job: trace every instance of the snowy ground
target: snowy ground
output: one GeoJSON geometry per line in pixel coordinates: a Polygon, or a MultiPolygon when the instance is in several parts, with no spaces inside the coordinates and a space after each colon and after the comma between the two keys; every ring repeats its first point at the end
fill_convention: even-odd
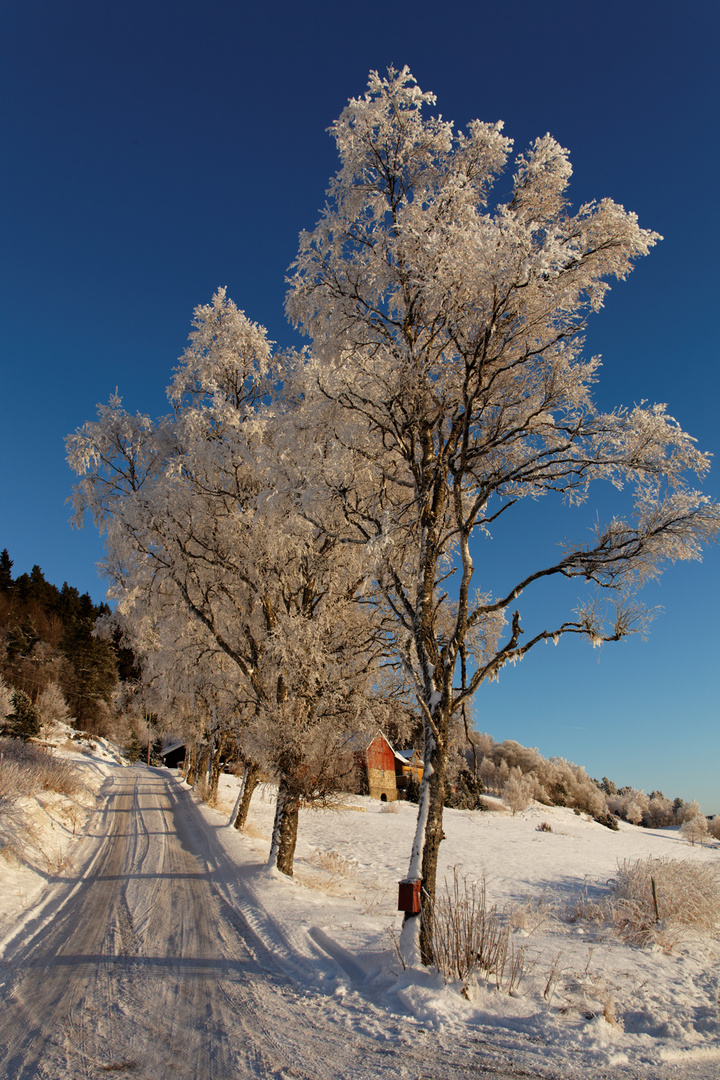
{"type": "MultiPolygon", "coordinates": [[[[622,824],[617,834],[561,808],[535,807],[521,814],[447,811],[441,877],[458,865],[472,879],[485,878],[489,901],[508,911],[515,949],[524,948],[526,976],[512,997],[484,983],[466,988],[445,985],[436,973],[402,969],[391,937],[401,924],[396,908],[397,884],[407,867],[416,808],[349,796],[342,811],[302,811],[294,881],[266,868],[274,804],[274,789],[262,786],[254,795],[247,831],[241,835],[225,825],[237,788],[236,778],[224,776],[217,810],[195,805],[176,779],[177,813],[193,814],[193,835],[201,845],[214,890],[238,913],[285,981],[286,1024],[294,1025],[292,1008],[303,1008],[303,1032],[313,1016],[312,1037],[294,1036],[303,1071],[279,1069],[273,1076],[329,1076],[320,1062],[332,1028],[345,1033],[344,1043],[376,1048],[355,1075],[413,1077],[443,1075],[441,1055],[452,1055],[452,1075],[498,1074],[573,1077],[629,1077],[715,1080],[720,1072],[719,940],[690,934],[669,952],[625,946],[600,924],[568,919],[580,900],[601,898],[621,861],[662,855],[708,863],[720,859],[719,847],[689,847],[674,830],[649,831],[622,824]],[[545,821],[553,831],[537,831],[545,821]]],[[[52,852],[52,866],[34,857],[34,869],[0,861],[0,956],[10,968],[21,939],[56,917],[63,884],[89,864],[95,841],[79,839],[84,811],[79,804],[71,814],[54,798],[51,805],[35,809],[35,846],[52,852]]],[[[96,743],[93,753],[76,755],[92,784],[123,776],[110,748],[96,743]]],[[[256,1071],[247,1075],[270,1076],[267,1065],[258,1064],[256,1071]]],[[[335,1075],[346,1076],[346,1067],[338,1060],[335,1075]]],[[[241,1025],[250,1036],[248,1015],[241,1025]]]]}

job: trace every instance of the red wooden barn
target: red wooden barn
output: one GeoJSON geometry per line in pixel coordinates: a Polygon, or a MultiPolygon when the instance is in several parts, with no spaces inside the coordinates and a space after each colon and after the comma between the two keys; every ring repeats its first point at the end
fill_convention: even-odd
{"type": "Polygon", "coordinates": [[[384,735],[379,731],[374,734],[352,736],[352,745],[358,767],[366,771],[367,777],[368,794],[372,797],[384,801],[395,801],[399,797],[396,781],[396,757],[392,746],[384,735]]]}

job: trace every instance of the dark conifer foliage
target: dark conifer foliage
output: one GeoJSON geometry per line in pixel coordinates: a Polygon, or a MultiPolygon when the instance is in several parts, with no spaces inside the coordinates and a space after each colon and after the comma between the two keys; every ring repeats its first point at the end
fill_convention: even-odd
{"type": "Polygon", "coordinates": [[[95,621],[110,610],[106,604],[95,605],[90,596],[65,582],[60,590],[46,580],[40,567],[36,564],[30,572],[12,578],[13,561],[5,548],[0,554],[0,673],[10,687],[26,696],[32,707],[49,683],[55,682],[62,688],[72,716],[81,728],[98,734],[103,726],[112,693],[121,671],[125,677],[131,677],[134,670],[134,659],[127,649],[121,649],[117,642],[102,640],[94,635],[95,621]]]}
{"type": "Polygon", "coordinates": [[[37,735],[40,729],[40,718],[28,694],[21,690],[16,689],[13,695],[13,712],[5,721],[0,728],[0,734],[5,737],[21,739],[25,741],[37,735]]]}

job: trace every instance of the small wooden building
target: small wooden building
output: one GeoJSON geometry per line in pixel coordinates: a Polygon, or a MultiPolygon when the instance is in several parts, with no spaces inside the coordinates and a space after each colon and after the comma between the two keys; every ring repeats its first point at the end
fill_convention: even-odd
{"type": "Polygon", "coordinates": [[[371,738],[365,750],[365,763],[367,771],[368,790],[370,797],[386,801],[395,801],[398,797],[396,778],[395,755],[393,748],[382,732],[378,732],[375,736],[371,738]]]}
{"type": "Polygon", "coordinates": [[[398,751],[394,751],[396,763],[396,784],[399,792],[404,793],[411,778],[419,783],[422,779],[423,771],[423,762],[418,751],[413,749],[398,751]]]}
{"type": "Polygon", "coordinates": [[[405,751],[396,751],[387,738],[380,730],[374,734],[352,735],[351,743],[358,772],[362,775],[366,785],[362,783],[358,790],[366,790],[370,797],[384,801],[393,801],[404,798],[409,779],[413,775],[419,782],[422,778],[423,764],[418,752],[412,749],[405,751]]]}
{"type": "Polygon", "coordinates": [[[180,740],[163,748],[159,753],[164,765],[169,768],[176,768],[184,762],[186,752],[185,743],[180,740]]]}
{"type": "Polygon", "coordinates": [[[375,734],[354,734],[349,741],[355,761],[359,782],[358,791],[366,790],[370,797],[384,801],[395,801],[399,797],[396,782],[396,767],[395,752],[386,737],[378,730],[375,734]]]}

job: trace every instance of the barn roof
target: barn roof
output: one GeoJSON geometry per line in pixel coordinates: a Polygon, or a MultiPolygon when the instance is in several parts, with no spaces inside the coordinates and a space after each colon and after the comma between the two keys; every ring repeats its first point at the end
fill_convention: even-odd
{"type": "Polygon", "coordinates": [[[185,746],[185,741],[177,741],[164,747],[160,752],[160,756],[164,756],[172,752],[185,746]]]}
{"type": "Polygon", "coordinates": [[[373,732],[359,732],[350,734],[346,741],[346,745],[356,750],[367,750],[374,740],[379,736],[387,743],[391,750],[395,753],[394,748],[382,731],[378,729],[373,732]]]}

